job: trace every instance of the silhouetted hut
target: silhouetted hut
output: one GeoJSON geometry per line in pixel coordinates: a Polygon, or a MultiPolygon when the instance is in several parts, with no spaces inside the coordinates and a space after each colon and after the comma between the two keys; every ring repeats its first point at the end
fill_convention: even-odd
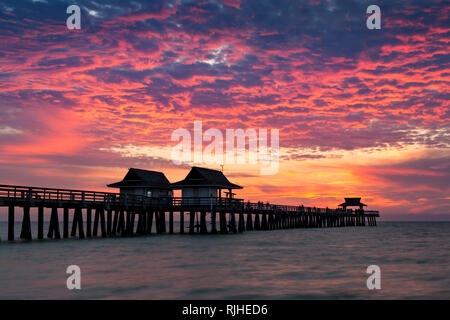
{"type": "Polygon", "coordinates": [[[184,180],[174,183],[171,185],[174,190],[182,190],[183,201],[186,203],[191,199],[197,203],[209,203],[212,198],[222,199],[222,190],[228,190],[225,198],[229,199],[233,198],[234,193],[232,193],[232,189],[242,189],[243,187],[230,182],[221,171],[205,168],[197,167],[193,167],[184,180]]]}
{"type": "Polygon", "coordinates": [[[345,209],[346,211],[347,207],[359,207],[360,210],[363,210],[363,207],[368,205],[361,203],[361,198],[344,198],[346,202],[339,204],[339,207],[342,207],[344,211],[345,209]]]}
{"type": "Polygon", "coordinates": [[[130,168],[128,172],[125,176],[122,181],[106,185],[111,188],[119,188],[121,194],[126,194],[141,195],[155,198],[172,196],[173,192],[169,181],[162,172],[130,168]]]}

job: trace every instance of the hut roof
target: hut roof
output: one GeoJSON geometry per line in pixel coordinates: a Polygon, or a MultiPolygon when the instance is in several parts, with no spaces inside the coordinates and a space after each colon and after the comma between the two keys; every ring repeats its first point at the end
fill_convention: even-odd
{"type": "Polygon", "coordinates": [[[360,202],[361,198],[360,197],[358,198],[354,197],[356,198],[344,198],[345,200],[345,202],[340,204],[339,206],[344,206],[344,205],[348,207],[349,206],[368,206],[365,204],[360,202]]]}
{"type": "Polygon", "coordinates": [[[173,183],[172,186],[175,189],[180,189],[184,187],[207,187],[207,186],[220,188],[227,189],[242,189],[243,187],[230,182],[221,171],[206,168],[196,167],[192,167],[191,171],[188,174],[184,180],[177,182],[173,183]]]}
{"type": "Polygon", "coordinates": [[[169,181],[162,172],[153,171],[133,168],[130,168],[128,172],[125,176],[122,181],[106,185],[109,187],[114,188],[126,188],[145,187],[149,188],[172,189],[169,181]]]}

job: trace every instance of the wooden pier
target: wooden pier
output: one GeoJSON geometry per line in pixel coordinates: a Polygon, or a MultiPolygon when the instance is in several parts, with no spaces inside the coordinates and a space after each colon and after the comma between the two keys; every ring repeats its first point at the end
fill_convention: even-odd
{"type": "Polygon", "coordinates": [[[167,233],[172,234],[177,232],[174,228],[174,212],[179,214],[179,234],[224,234],[248,231],[273,230],[293,228],[322,228],[356,226],[376,226],[376,218],[380,216],[378,211],[318,208],[312,207],[279,205],[247,202],[241,199],[210,197],[171,197],[155,198],[127,194],[63,189],[55,189],[4,185],[0,185],[0,207],[8,207],[8,240],[12,241],[16,239],[14,231],[15,218],[17,208],[23,212],[20,239],[28,240],[49,238],[56,239],[74,237],[80,238],[146,235],[151,234],[153,229],[158,234],[167,233]],[[32,230],[31,225],[30,212],[32,208],[37,209],[37,232],[32,230]],[[47,233],[44,234],[44,208],[50,209],[50,219],[47,233]],[[62,231],[58,214],[62,210],[62,231]],[[208,215],[211,223],[206,223],[208,215]]]}

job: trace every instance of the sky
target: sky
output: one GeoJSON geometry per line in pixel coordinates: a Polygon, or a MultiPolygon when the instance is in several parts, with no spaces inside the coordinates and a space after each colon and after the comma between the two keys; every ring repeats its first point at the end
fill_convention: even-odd
{"type": "MultiPolygon", "coordinates": [[[[261,175],[258,165],[224,164],[223,170],[232,182],[244,186],[237,196],[247,200],[296,205],[306,205],[335,208],[347,196],[360,196],[370,209],[378,209],[386,220],[450,220],[450,177],[449,46],[450,26],[448,2],[435,0],[384,1],[378,0],[317,0],[131,1],[0,0],[0,184],[70,188],[106,191],[106,184],[120,180],[130,167],[163,171],[171,182],[182,180],[189,170],[189,164],[176,165],[170,152],[177,143],[170,139],[175,129],[184,128],[192,132],[194,121],[202,121],[203,129],[279,129],[279,171],[273,175],[261,175]],[[381,7],[381,30],[368,30],[366,8],[373,3],[381,7]],[[66,8],[74,3],[81,8],[81,30],[68,29],[66,8]]],[[[207,167],[221,169],[219,163],[207,167]]]]}

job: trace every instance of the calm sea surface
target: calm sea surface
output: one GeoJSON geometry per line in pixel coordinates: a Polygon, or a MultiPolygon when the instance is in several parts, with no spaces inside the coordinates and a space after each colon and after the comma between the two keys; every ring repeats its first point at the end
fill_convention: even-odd
{"type": "MultiPolygon", "coordinates": [[[[0,299],[367,299],[426,298],[450,299],[450,223],[401,223],[385,222],[376,227],[356,227],[321,229],[298,229],[271,231],[257,231],[231,235],[154,235],[142,237],[80,240],[51,240],[9,243],[5,241],[7,226],[5,222],[0,222],[0,299]],[[69,291],[66,286],[66,268],[70,265],[78,265],[81,269],[82,289],[69,291]],[[381,268],[381,290],[368,290],[366,286],[366,267],[373,264],[381,268]]],[[[16,236],[19,235],[20,224],[16,224],[16,236]]],[[[36,223],[32,222],[33,233],[36,229],[36,223]]]]}

